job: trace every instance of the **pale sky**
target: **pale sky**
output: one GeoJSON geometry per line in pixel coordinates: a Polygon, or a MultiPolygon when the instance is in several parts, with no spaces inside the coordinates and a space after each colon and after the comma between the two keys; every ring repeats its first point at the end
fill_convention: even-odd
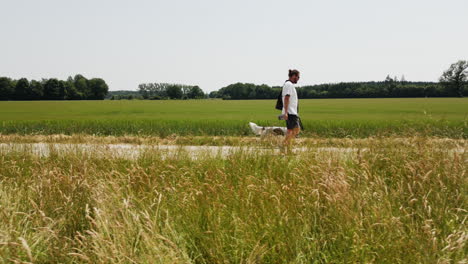
{"type": "Polygon", "coordinates": [[[288,68],[298,68],[302,73],[300,85],[335,82],[383,80],[388,74],[414,81],[435,81],[450,64],[461,59],[468,59],[468,0],[322,0],[277,1],[273,0],[237,0],[233,1],[209,0],[124,1],[120,0],[0,0],[0,76],[34,79],[57,77],[62,79],[80,73],[89,78],[100,77],[106,80],[112,90],[136,90],[139,83],[160,82],[196,84],[208,92],[236,82],[249,82],[258,84],[281,85],[286,78],[288,68]]]}

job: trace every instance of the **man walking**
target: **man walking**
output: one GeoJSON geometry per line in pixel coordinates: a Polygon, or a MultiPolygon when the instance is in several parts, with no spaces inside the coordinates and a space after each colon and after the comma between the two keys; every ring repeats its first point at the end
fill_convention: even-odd
{"type": "Polygon", "coordinates": [[[287,132],[283,145],[285,149],[286,153],[290,151],[291,142],[299,133],[302,127],[301,121],[298,115],[298,98],[296,90],[295,85],[300,79],[300,74],[298,70],[289,70],[289,78],[284,84],[282,91],[283,108],[282,110],[283,118],[286,120],[287,132]]]}

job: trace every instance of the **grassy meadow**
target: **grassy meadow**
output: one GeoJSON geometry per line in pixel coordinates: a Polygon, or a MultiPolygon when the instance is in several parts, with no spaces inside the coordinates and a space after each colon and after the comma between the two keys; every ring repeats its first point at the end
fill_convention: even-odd
{"type": "Polygon", "coordinates": [[[306,131],[296,142],[296,155],[282,155],[277,152],[282,137],[252,137],[247,124],[250,120],[262,125],[281,125],[272,100],[240,101],[205,100],[177,101],[70,101],[0,102],[0,263],[303,263],[468,263],[467,245],[468,179],[467,128],[468,99],[461,98],[415,99],[352,99],[302,100],[300,107],[306,131]],[[235,146],[230,153],[189,152],[192,145],[235,146]],[[122,145],[127,149],[143,147],[137,156],[132,157],[118,154],[111,146],[122,145]],[[47,148],[47,156],[35,153],[33,146],[47,148]],[[163,146],[176,148],[171,154],[163,151],[163,146]],[[68,146],[73,151],[59,151],[58,146],[68,146]]]}
{"type": "MultiPolygon", "coordinates": [[[[284,126],[283,122],[275,119],[280,112],[274,109],[274,100],[264,100],[224,101],[219,100],[159,101],[121,101],[62,101],[0,102],[0,134],[85,134],[122,136],[123,135],[145,135],[165,137],[170,135],[215,136],[242,136],[251,135],[247,123],[251,121],[265,126],[270,125],[284,126]]],[[[392,136],[396,135],[405,136],[420,135],[459,138],[467,138],[468,98],[396,98],[394,99],[309,99],[300,101],[300,113],[305,127],[304,136],[332,137],[349,137],[392,136]]]]}
{"type": "Polygon", "coordinates": [[[159,151],[149,151],[135,160],[115,158],[110,149],[105,156],[79,152],[60,155],[52,151],[49,157],[38,157],[27,151],[0,152],[0,262],[9,263],[284,263],[467,263],[467,167],[466,140],[442,140],[414,137],[405,139],[380,138],[356,140],[336,139],[334,144],[357,148],[354,152],[345,155],[339,152],[320,152],[311,144],[301,144],[308,149],[302,155],[284,156],[261,154],[239,150],[227,158],[206,155],[191,160],[189,153],[179,152],[176,156],[165,157],[159,151]]]}

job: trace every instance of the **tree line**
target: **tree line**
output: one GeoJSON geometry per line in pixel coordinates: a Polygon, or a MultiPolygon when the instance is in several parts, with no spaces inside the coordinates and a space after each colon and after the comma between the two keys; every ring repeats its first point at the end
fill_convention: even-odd
{"type": "Polygon", "coordinates": [[[139,99],[143,99],[138,91],[120,90],[116,90],[118,91],[109,91],[105,98],[105,99],[116,100],[128,100],[139,99]]]}
{"type": "MultiPolygon", "coordinates": [[[[406,81],[404,77],[398,79],[397,77],[391,78],[389,75],[384,81],[376,82],[348,82],[329,84],[310,85],[296,88],[299,98],[349,98],[416,97],[459,97],[468,96],[468,61],[460,61],[451,65],[449,69],[443,73],[438,82],[414,82],[406,81]]],[[[236,100],[241,99],[276,99],[283,88],[279,86],[257,85],[249,83],[235,83],[222,88],[209,94],[209,98],[215,98],[232,99],[236,100]]]]}
{"type": "Polygon", "coordinates": [[[67,80],[60,80],[55,78],[43,79],[39,81],[23,78],[16,80],[6,77],[0,77],[0,100],[103,100],[108,92],[108,86],[104,80],[100,78],[87,79],[82,75],[78,74],[73,77],[69,76],[67,80]]]}
{"type": "MultiPolygon", "coordinates": [[[[160,83],[145,83],[138,85],[138,91],[109,91],[108,86],[104,80],[99,78],[87,79],[82,75],[78,74],[65,80],[59,80],[55,78],[29,81],[25,78],[15,80],[5,77],[0,77],[0,100],[101,100],[105,98],[113,100],[124,99],[148,99],[152,100],[217,98],[238,100],[239,99],[276,99],[281,91],[281,86],[256,85],[249,83],[235,83],[212,92],[208,96],[198,85],[191,85],[160,83]]],[[[298,96],[302,98],[348,98],[417,97],[459,97],[468,96],[468,61],[459,60],[443,73],[438,82],[416,82],[406,81],[404,77],[399,79],[388,76],[384,81],[376,82],[348,82],[302,86],[297,88],[298,96]]]]}
{"type": "Polygon", "coordinates": [[[142,98],[143,99],[161,100],[166,99],[199,99],[206,98],[206,96],[202,89],[198,86],[186,85],[180,84],[158,83],[143,83],[138,86],[138,91],[142,98]]]}
{"type": "MultiPolygon", "coordinates": [[[[439,83],[429,82],[403,82],[390,78],[385,81],[379,82],[354,82],[331,84],[324,84],[298,87],[297,91],[299,98],[382,98],[415,97],[453,97],[460,96],[460,92],[449,89],[445,86],[439,83]]],[[[276,99],[283,88],[279,86],[258,85],[247,83],[236,83],[220,89],[209,94],[209,98],[221,98],[227,100],[231,99],[235,100],[246,99],[276,99]]],[[[468,89],[464,89],[461,95],[468,96],[468,89]]]]}

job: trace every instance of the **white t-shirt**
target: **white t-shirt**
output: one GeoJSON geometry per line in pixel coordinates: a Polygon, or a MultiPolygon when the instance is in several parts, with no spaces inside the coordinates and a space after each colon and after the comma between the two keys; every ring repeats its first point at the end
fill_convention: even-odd
{"type": "Polygon", "coordinates": [[[284,101],[286,95],[290,95],[288,108],[287,113],[293,115],[298,115],[297,107],[298,105],[298,98],[295,86],[291,81],[286,81],[282,89],[282,95],[283,105],[282,114],[285,114],[284,101]]]}

